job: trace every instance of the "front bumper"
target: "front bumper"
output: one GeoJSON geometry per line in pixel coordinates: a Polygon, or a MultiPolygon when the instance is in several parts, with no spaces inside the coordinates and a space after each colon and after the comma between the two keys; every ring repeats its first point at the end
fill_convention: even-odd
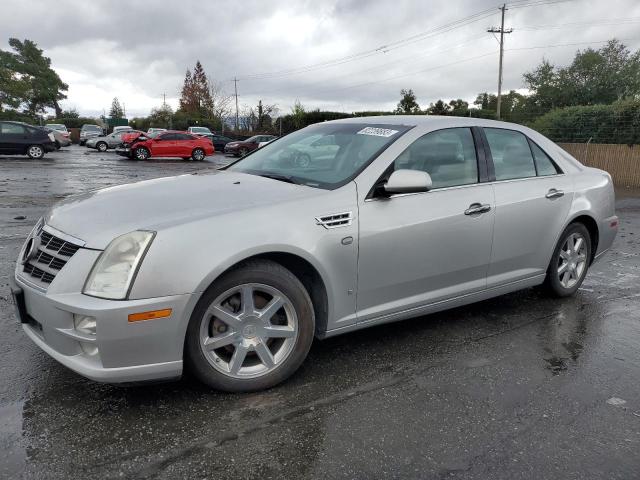
{"type": "Polygon", "coordinates": [[[131,156],[131,151],[130,147],[126,147],[120,146],[116,148],[115,151],[117,154],[122,156],[129,157],[131,156]]]}
{"type": "Polygon", "coordinates": [[[119,383],[179,378],[183,372],[182,351],[186,323],[192,307],[192,294],[187,294],[138,300],[116,301],[100,299],[77,293],[49,294],[31,286],[17,275],[11,282],[11,290],[18,304],[17,312],[25,332],[40,348],[60,363],[84,377],[100,382],[119,383]],[[168,308],[173,311],[169,317],[130,323],[128,319],[129,314],[168,308]],[[96,319],[96,332],[92,335],[74,328],[74,315],[90,316],[96,319]]]}
{"type": "Polygon", "coordinates": [[[224,149],[224,153],[227,154],[237,154],[239,151],[240,147],[236,145],[234,146],[225,145],[224,149]]]}

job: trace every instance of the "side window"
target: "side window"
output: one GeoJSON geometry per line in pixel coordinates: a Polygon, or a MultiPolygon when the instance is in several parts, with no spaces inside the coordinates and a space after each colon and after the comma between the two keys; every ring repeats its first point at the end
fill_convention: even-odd
{"type": "Polygon", "coordinates": [[[171,133],[166,133],[168,134],[162,134],[157,136],[156,138],[161,141],[168,141],[175,140],[175,135],[171,133]]]}
{"type": "Polygon", "coordinates": [[[403,169],[423,170],[431,176],[433,188],[439,188],[478,183],[478,171],[476,151],[471,129],[467,128],[451,128],[428,133],[412,143],[394,162],[394,170],[403,169]]]}
{"type": "Polygon", "coordinates": [[[1,133],[4,134],[24,134],[25,132],[25,128],[21,125],[10,123],[2,123],[4,124],[0,124],[1,133]]]}
{"type": "Polygon", "coordinates": [[[494,164],[496,180],[504,180],[533,177],[537,176],[534,161],[527,138],[522,133],[512,130],[492,128],[484,128],[491,152],[494,164]]]}
{"type": "Polygon", "coordinates": [[[538,173],[539,176],[544,176],[555,175],[561,172],[555,164],[550,158],[538,145],[531,141],[530,142],[531,148],[534,155],[538,173]]]}
{"type": "Polygon", "coordinates": [[[195,140],[195,136],[194,138],[192,135],[181,133],[176,133],[178,134],[174,134],[176,140],[195,140]]]}

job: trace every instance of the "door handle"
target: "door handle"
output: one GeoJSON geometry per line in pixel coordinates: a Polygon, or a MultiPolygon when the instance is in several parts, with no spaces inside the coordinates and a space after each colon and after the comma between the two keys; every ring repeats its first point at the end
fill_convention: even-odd
{"type": "Polygon", "coordinates": [[[471,215],[485,213],[491,210],[491,206],[488,204],[473,203],[464,212],[465,215],[471,215]]]}
{"type": "Polygon", "coordinates": [[[550,199],[562,197],[564,194],[565,193],[561,190],[558,190],[553,188],[548,191],[548,193],[544,196],[549,199],[550,199]]]}

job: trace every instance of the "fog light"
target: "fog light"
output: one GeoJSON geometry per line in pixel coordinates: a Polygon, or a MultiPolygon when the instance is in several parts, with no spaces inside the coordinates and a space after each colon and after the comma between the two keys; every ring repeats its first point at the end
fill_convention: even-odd
{"type": "Polygon", "coordinates": [[[96,321],[95,317],[88,316],[84,315],[75,314],[73,315],[74,325],[74,329],[85,334],[92,335],[96,335],[96,321]]]}

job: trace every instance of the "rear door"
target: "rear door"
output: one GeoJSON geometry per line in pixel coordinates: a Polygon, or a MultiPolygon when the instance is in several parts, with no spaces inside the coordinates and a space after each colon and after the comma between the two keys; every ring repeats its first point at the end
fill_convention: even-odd
{"type": "Polygon", "coordinates": [[[192,135],[185,133],[177,133],[176,136],[175,148],[176,156],[185,157],[191,156],[193,150],[197,145],[197,139],[192,135]]]}
{"type": "Polygon", "coordinates": [[[23,125],[7,122],[0,122],[0,151],[5,154],[9,154],[24,153],[28,139],[26,130],[23,125]]]}
{"type": "Polygon", "coordinates": [[[496,209],[492,252],[488,275],[488,288],[545,274],[553,249],[568,215],[573,195],[573,183],[541,148],[521,132],[513,130],[496,128],[484,128],[489,164],[493,168],[496,209]]]}

